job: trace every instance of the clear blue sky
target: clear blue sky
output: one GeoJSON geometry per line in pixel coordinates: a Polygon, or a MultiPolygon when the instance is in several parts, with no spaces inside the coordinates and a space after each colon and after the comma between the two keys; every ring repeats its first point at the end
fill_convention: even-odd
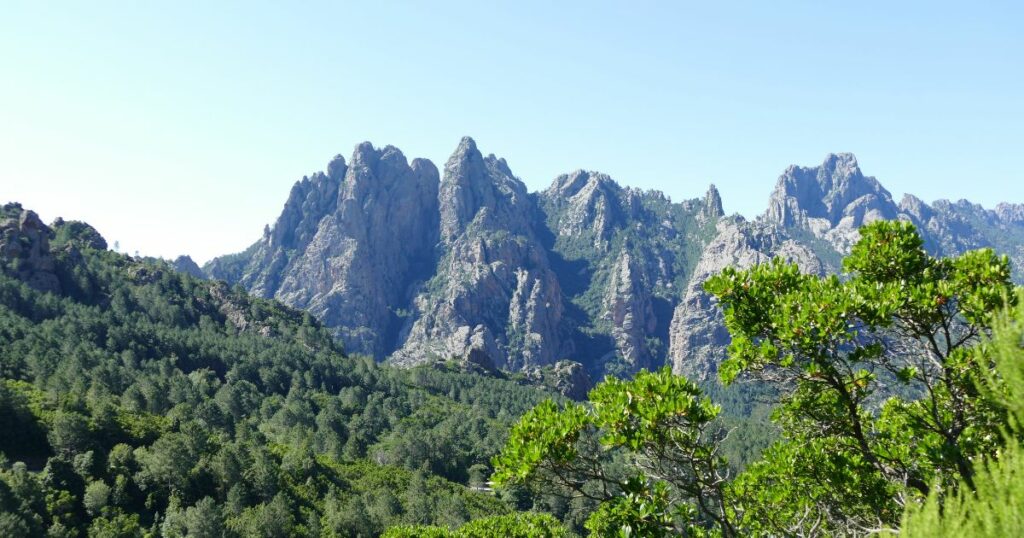
{"type": "Polygon", "coordinates": [[[967,198],[990,206],[1000,200],[1024,202],[1024,11],[1018,2],[815,2],[702,3],[506,2],[309,4],[200,2],[79,2],[5,2],[0,21],[0,201],[19,200],[48,220],[61,216],[89,221],[124,250],[168,257],[187,252],[200,261],[246,247],[276,217],[294,180],[323,168],[334,153],[348,155],[359,141],[396,145],[408,155],[443,163],[462,135],[474,136],[482,150],[503,156],[532,190],[543,188],[558,174],[582,167],[607,172],[623,184],[661,190],[676,200],[702,195],[711,181],[720,186],[727,212],[760,214],[778,175],[788,164],[817,165],[828,152],[850,151],[898,197],[910,191],[924,198],[967,198]]]}

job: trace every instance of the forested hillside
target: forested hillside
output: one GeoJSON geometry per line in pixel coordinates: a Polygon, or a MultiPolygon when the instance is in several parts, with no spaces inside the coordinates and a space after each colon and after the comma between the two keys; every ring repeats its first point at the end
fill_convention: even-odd
{"type": "Polygon", "coordinates": [[[31,212],[11,204],[0,214],[0,454],[0,536],[183,536],[374,536],[395,524],[432,523],[455,527],[470,519],[510,512],[510,506],[492,495],[468,488],[483,483],[490,457],[501,447],[511,421],[552,393],[510,381],[431,367],[404,370],[378,366],[372,359],[346,356],[328,332],[309,314],[248,295],[243,289],[186,275],[159,261],[135,259],[106,250],[100,234],[84,223],[58,221],[50,230],[31,212]]]}

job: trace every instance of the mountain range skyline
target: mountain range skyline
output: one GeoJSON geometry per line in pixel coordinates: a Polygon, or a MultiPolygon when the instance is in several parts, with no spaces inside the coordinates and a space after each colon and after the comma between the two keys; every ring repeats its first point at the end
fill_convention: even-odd
{"type": "MultiPolygon", "coordinates": [[[[721,193],[718,183],[712,177],[700,184],[697,180],[685,182],[685,187],[673,189],[675,194],[661,188],[647,188],[594,168],[579,167],[557,174],[548,180],[528,179],[514,173],[515,178],[524,183],[529,193],[538,194],[551,187],[567,174],[586,173],[604,176],[620,185],[637,189],[644,192],[658,193],[665,196],[669,201],[679,202],[702,197],[710,186],[721,193]]],[[[821,161],[791,161],[777,172],[774,178],[750,179],[757,187],[751,190],[764,190],[765,196],[754,205],[749,204],[746,211],[730,209],[736,205],[726,194],[721,196],[724,215],[739,216],[747,220],[754,220],[762,217],[773,192],[789,170],[810,167],[838,155],[851,157],[855,166],[859,166],[860,159],[855,151],[831,151],[821,156],[821,161]]],[[[896,201],[909,197],[930,203],[943,202],[968,202],[991,210],[1002,204],[1024,203],[1024,201],[1009,199],[1001,199],[989,205],[976,202],[969,193],[950,192],[930,199],[921,197],[915,192],[909,190],[891,189],[892,185],[902,183],[898,179],[884,178],[880,182],[896,201]]],[[[223,255],[241,251],[218,251],[210,256],[195,256],[189,251],[156,256],[171,259],[177,256],[188,256],[201,265],[223,255]]],[[[345,154],[338,153],[321,168],[290,183],[291,188],[312,176],[322,173],[328,173],[330,165],[345,154]]],[[[393,144],[376,145],[367,140],[354,145],[353,151],[357,152],[360,147],[392,148],[402,152],[400,148],[393,144]]],[[[421,157],[408,157],[410,161],[420,160],[435,165],[446,160],[421,157]]],[[[264,224],[270,228],[280,212],[280,204],[264,224]]],[[[464,136],[463,140],[469,139],[475,141],[473,136],[464,136]]]]}
{"type": "MultiPolygon", "coordinates": [[[[120,240],[117,231],[124,229],[107,227],[99,224],[93,225],[110,240],[111,248],[127,254],[136,254],[172,260],[179,256],[187,256],[200,265],[225,254],[239,251],[253,240],[250,232],[247,237],[237,234],[230,238],[226,237],[210,246],[194,250],[177,250],[172,246],[156,246],[151,243],[136,243],[120,240]]],[[[763,212],[764,205],[770,196],[775,184],[787,168],[807,165],[816,161],[803,162],[792,160],[788,165],[780,169],[775,178],[753,179],[749,182],[756,185],[751,191],[763,190],[765,194],[757,204],[746,203],[746,211],[734,209],[737,204],[726,193],[722,195],[725,214],[741,216],[749,220],[758,218],[763,212]]],[[[618,183],[647,191],[661,192],[670,200],[680,201],[702,196],[709,184],[722,190],[714,179],[675,182],[670,189],[647,187],[635,184],[616,176],[608,176],[618,183]]],[[[21,202],[27,207],[32,207],[46,222],[55,218],[75,218],[90,222],[102,222],[102,219],[90,218],[88,206],[76,211],[75,205],[66,200],[58,206],[72,209],[50,210],[54,197],[41,200],[27,199],[43,203],[23,202],[25,197],[10,196],[7,202],[21,202]]],[[[546,189],[564,172],[546,181],[515,176],[526,184],[529,193],[538,193],[546,189]]],[[[977,204],[968,192],[948,192],[933,198],[931,202],[949,201],[956,202],[967,200],[977,204]]],[[[270,209],[263,224],[270,226],[280,211],[280,205],[276,204],[270,209]]],[[[897,188],[892,190],[895,199],[908,195],[918,198],[918,193],[897,188]]],[[[294,185],[296,181],[281,181],[274,189],[284,196],[287,192],[286,185],[294,185]]],[[[606,175],[602,170],[585,167],[573,168],[571,173],[583,171],[591,173],[606,175]]],[[[1013,203],[1017,200],[999,200],[989,205],[981,204],[988,209],[993,209],[1000,203],[1013,203]]],[[[884,178],[886,187],[903,183],[897,178],[884,178]]],[[[856,152],[834,151],[824,155],[825,160],[830,155],[848,154],[856,156],[856,152]]],[[[329,163],[322,169],[300,177],[305,178],[327,170],[329,163]]],[[[127,203],[139,202],[140,198],[118,198],[127,203]]],[[[354,145],[356,149],[365,144],[374,145],[369,140],[354,145]]],[[[432,163],[443,161],[426,158],[416,157],[432,163]]],[[[391,144],[384,144],[380,148],[395,147],[391,144]]],[[[203,215],[192,213],[191,218],[203,215]]]]}
{"type": "Polygon", "coordinates": [[[705,280],[728,266],[744,268],[778,256],[820,276],[841,271],[839,261],[857,240],[859,227],[877,220],[903,220],[916,224],[930,253],[951,256],[986,246],[1011,257],[1018,282],[1024,265],[1024,204],[1003,202],[990,210],[965,200],[926,203],[909,193],[897,201],[878,179],[863,173],[853,153],[828,154],[819,166],[788,166],[779,177],[763,212],[753,218],[725,214],[721,193],[711,184],[703,196],[674,202],[659,191],[624,186],[606,174],[580,170],[558,176],[546,190],[530,192],[505,159],[482,151],[466,136],[442,166],[425,159],[408,160],[399,148],[361,143],[348,159],[337,154],[324,170],[296,182],[279,216],[248,249],[212,259],[201,268],[188,257],[175,260],[178,269],[242,285],[254,294],[309,311],[331,329],[349,351],[405,365],[453,358],[489,370],[528,371],[569,360],[582,364],[592,376],[625,374],[666,364],[691,377],[702,378],[714,373],[728,343],[719,312],[702,286],[705,280]]]}

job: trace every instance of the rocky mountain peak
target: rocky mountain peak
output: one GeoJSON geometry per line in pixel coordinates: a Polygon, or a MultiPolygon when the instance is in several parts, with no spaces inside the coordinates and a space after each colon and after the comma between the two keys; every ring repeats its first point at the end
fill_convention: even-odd
{"type": "Polygon", "coordinates": [[[790,166],[780,177],[771,198],[766,216],[771,220],[787,226],[795,224],[801,217],[824,218],[834,226],[841,220],[849,206],[856,202],[891,213],[895,207],[891,195],[875,178],[863,175],[853,154],[848,153],[828,154],[821,166],[813,167],[790,166]]]}
{"type": "Polygon", "coordinates": [[[420,158],[415,158],[410,164],[410,166],[417,175],[423,177],[430,177],[439,178],[439,173],[437,168],[431,160],[420,158]]]}
{"type": "Polygon", "coordinates": [[[431,191],[436,191],[438,181],[435,167],[427,161],[420,159],[416,169],[411,167],[403,153],[396,147],[389,145],[376,150],[370,142],[364,142],[356,147],[339,193],[339,204],[346,200],[350,203],[357,201],[374,202],[378,200],[378,195],[397,187],[402,188],[406,182],[417,183],[426,183],[423,187],[431,191]]]}
{"type": "Polygon", "coordinates": [[[497,158],[493,154],[483,157],[472,138],[464,137],[446,164],[441,182],[439,196],[442,240],[450,241],[463,232],[483,208],[488,208],[487,214],[494,220],[493,225],[515,233],[528,233],[531,227],[528,220],[532,205],[525,185],[513,175],[504,159],[497,158]]]}
{"type": "Polygon", "coordinates": [[[364,141],[356,146],[354,150],[351,159],[350,167],[359,165],[366,166],[373,166],[380,157],[382,151],[377,150],[370,141],[364,141]]]}
{"type": "Polygon", "coordinates": [[[321,219],[336,208],[338,192],[347,168],[344,159],[335,158],[328,165],[329,174],[315,173],[312,177],[306,176],[294,184],[283,209],[270,231],[269,242],[271,246],[288,249],[299,248],[311,240],[321,219]]]}
{"type": "Polygon", "coordinates": [[[416,159],[411,166],[402,152],[392,145],[377,149],[367,141],[355,147],[343,179],[338,187],[335,205],[317,216],[310,240],[294,253],[274,251],[270,254],[275,262],[268,264],[281,283],[272,292],[273,296],[288,304],[309,310],[335,329],[349,350],[381,357],[396,344],[384,336],[397,331],[391,305],[404,303],[409,300],[412,285],[424,278],[423,273],[433,260],[433,250],[438,238],[438,171],[428,160],[416,159]]]}
{"type": "Polygon", "coordinates": [[[341,154],[336,154],[327,165],[327,176],[332,179],[339,182],[342,180],[347,170],[346,162],[344,158],[341,154]]]}
{"type": "Polygon", "coordinates": [[[485,162],[487,162],[495,169],[505,176],[508,177],[515,178],[505,159],[497,157],[492,153],[485,158],[485,162]]]}
{"type": "Polygon", "coordinates": [[[463,155],[475,152],[479,153],[475,140],[469,136],[463,136],[460,141],[453,155],[463,155]]]}
{"type": "Polygon", "coordinates": [[[918,221],[925,222],[932,218],[933,210],[922,200],[910,194],[905,194],[899,204],[899,208],[900,212],[907,214],[918,221]]]}
{"type": "Polygon", "coordinates": [[[583,195],[589,198],[594,192],[617,193],[623,189],[612,178],[605,174],[597,172],[579,169],[568,174],[563,174],[555,178],[550,186],[543,194],[549,198],[568,199],[583,195]]]}
{"type": "Polygon", "coordinates": [[[841,252],[845,252],[857,238],[856,230],[862,225],[875,220],[896,218],[899,211],[890,194],[874,177],[865,176],[860,169],[855,156],[849,153],[828,154],[821,165],[814,167],[790,166],[779,178],[775,189],[769,200],[769,206],[763,217],[767,221],[789,228],[801,228],[831,243],[841,252]]]}
{"type": "Polygon", "coordinates": [[[579,170],[558,176],[549,188],[542,192],[540,198],[551,214],[557,216],[557,220],[551,223],[559,236],[580,238],[585,237],[592,239],[594,247],[601,251],[605,249],[614,229],[623,225],[623,201],[628,202],[630,210],[634,204],[639,204],[639,197],[629,189],[624,189],[607,175],[590,171],[579,170]]]}
{"type": "Polygon", "coordinates": [[[831,153],[827,155],[821,167],[831,176],[841,178],[859,176],[863,176],[860,170],[856,156],[854,154],[845,152],[839,153],[831,153]]]}

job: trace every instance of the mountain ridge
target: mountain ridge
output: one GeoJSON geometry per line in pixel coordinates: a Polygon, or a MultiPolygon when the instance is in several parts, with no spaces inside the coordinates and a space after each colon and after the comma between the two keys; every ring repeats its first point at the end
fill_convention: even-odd
{"type": "Polygon", "coordinates": [[[703,289],[703,280],[728,265],[747,266],[779,255],[813,273],[838,273],[840,259],[857,239],[859,226],[878,219],[900,219],[915,223],[933,254],[952,255],[974,248],[991,247],[1013,258],[1018,283],[1024,263],[1024,204],[1002,203],[990,210],[964,200],[926,203],[908,194],[898,204],[878,179],[863,173],[853,153],[833,153],[818,166],[790,166],[779,176],[764,212],[752,219],[724,214],[721,195],[712,184],[704,196],[675,202],[659,191],[625,187],[606,174],[581,169],[556,177],[546,189],[530,193],[503,158],[481,152],[472,138],[464,137],[441,171],[424,158],[408,162],[397,148],[359,144],[348,164],[339,154],[324,171],[298,181],[274,226],[245,252],[216,258],[202,267],[205,274],[245,286],[256,294],[309,310],[335,331],[348,350],[405,365],[454,359],[485,368],[529,372],[566,359],[582,363],[592,378],[672,364],[674,370],[703,380],[713,374],[728,342],[717,308],[703,289]]]}

